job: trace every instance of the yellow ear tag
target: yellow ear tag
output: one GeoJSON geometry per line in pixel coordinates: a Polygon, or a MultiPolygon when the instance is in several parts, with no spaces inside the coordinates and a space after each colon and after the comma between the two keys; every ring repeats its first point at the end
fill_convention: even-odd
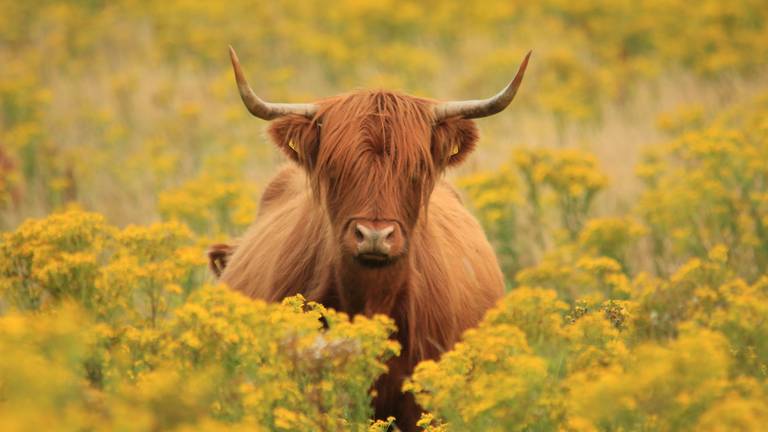
{"type": "Polygon", "coordinates": [[[457,144],[455,144],[452,149],[451,152],[451,156],[455,155],[459,153],[459,145],[457,144]]]}
{"type": "Polygon", "coordinates": [[[298,154],[298,150],[297,150],[295,142],[293,140],[289,140],[288,146],[298,154]]]}

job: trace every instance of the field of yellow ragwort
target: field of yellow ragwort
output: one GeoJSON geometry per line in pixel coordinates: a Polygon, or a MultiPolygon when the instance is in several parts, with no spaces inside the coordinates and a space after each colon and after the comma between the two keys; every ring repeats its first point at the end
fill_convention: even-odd
{"type": "Polygon", "coordinates": [[[306,101],[364,87],[384,87],[441,99],[488,97],[510,79],[525,51],[535,50],[517,100],[504,114],[477,122],[483,137],[469,162],[450,175],[495,246],[509,289],[504,299],[441,360],[421,363],[405,386],[427,412],[418,424],[426,431],[765,431],[768,411],[768,6],[764,0],[539,1],[493,0],[230,2],[116,0],[0,1],[0,431],[177,430],[388,430],[389,421],[371,422],[370,386],[400,347],[388,338],[395,326],[388,317],[354,318],[292,297],[277,305],[250,300],[215,283],[206,268],[205,247],[241,234],[256,216],[259,189],[283,160],[239,101],[225,49],[235,45],[256,91],[271,100],[306,101]],[[330,329],[321,332],[319,314],[325,315],[330,329]]]}

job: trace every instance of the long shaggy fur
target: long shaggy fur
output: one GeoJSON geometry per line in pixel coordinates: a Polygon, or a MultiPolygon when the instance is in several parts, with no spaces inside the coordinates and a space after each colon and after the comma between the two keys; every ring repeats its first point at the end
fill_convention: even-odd
{"type": "Polygon", "coordinates": [[[439,176],[447,166],[460,162],[474,147],[478,135],[473,121],[454,118],[435,124],[430,101],[390,92],[366,91],[320,101],[320,109],[314,120],[292,115],[274,121],[269,130],[273,140],[295,163],[284,166],[265,189],[257,220],[221,262],[226,264],[220,280],[254,298],[276,301],[299,292],[308,299],[353,314],[387,314],[395,320],[399,329],[396,336],[404,348],[401,356],[390,361],[390,371],[377,382],[376,416],[395,415],[402,430],[414,430],[420,411],[411,396],[400,393],[402,382],[420,360],[434,359],[453,346],[465,329],[474,326],[503,293],[503,280],[496,258],[479,224],[462,205],[456,192],[439,176]],[[408,240],[407,253],[388,266],[369,268],[359,265],[340,243],[350,219],[362,218],[398,221],[408,240]]]}

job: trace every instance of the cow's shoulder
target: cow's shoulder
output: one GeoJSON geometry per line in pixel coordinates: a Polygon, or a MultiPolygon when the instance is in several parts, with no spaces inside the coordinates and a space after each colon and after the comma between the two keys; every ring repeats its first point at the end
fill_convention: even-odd
{"type": "Polygon", "coordinates": [[[454,201],[460,205],[464,206],[463,198],[459,192],[452,184],[442,178],[437,184],[435,190],[438,194],[437,196],[442,198],[443,200],[454,201]]]}
{"type": "Polygon", "coordinates": [[[263,213],[270,208],[295,195],[297,191],[295,189],[302,187],[306,182],[302,170],[293,164],[287,164],[282,166],[276,175],[269,181],[262,194],[260,201],[259,214],[263,213]]]}

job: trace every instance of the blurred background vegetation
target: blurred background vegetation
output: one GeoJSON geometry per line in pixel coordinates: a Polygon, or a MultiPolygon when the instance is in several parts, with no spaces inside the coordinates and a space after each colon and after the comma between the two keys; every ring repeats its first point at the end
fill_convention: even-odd
{"type": "MultiPolygon", "coordinates": [[[[9,229],[28,216],[41,216],[74,200],[119,224],[145,222],[182,211],[177,202],[186,194],[204,195],[208,211],[223,199],[237,200],[265,181],[280,158],[263,136],[264,123],[249,117],[238,100],[225,48],[231,43],[238,51],[255,89],[262,97],[278,101],[305,101],[365,87],[382,87],[440,99],[486,97],[509,81],[526,51],[534,49],[532,64],[517,101],[503,114],[480,122],[483,139],[478,152],[460,173],[497,168],[517,147],[575,147],[591,151],[612,181],[598,208],[609,213],[630,208],[640,187],[633,172],[643,146],[660,139],[657,115],[691,104],[697,108],[689,114],[702,116],[764,86],[768,33],[764,0],[741,0],[735,4],[706,0],[693,7],[685,1],[558,1],[420,1],[259,2],[137,1],[1,1],[0,6],[0,184],[2,224],[9,229]]],[[[241,213],[229,230],[238,231],[249,219],[241,213]]]]}
{"type": "Polygon", "coordinates": [[[300,102],[367,87],[381,87],[438,99],[487,97],[507,83],[529,48],[535,52],[518,97],[506,112],[478,122],[482,137],[475,155],[450,175],[495,246],[510,292],[484,322],[439,362],[424,362],[407,386],[428,412],[421,426],[435,430],[760,430],[768,404],[768,68],[768,5],[764,0],[644,1],[351,1],[326,2],[70,1],[0,1],[0,231],[0,352],[0,429],[230,430],[237,427],[259,430],[387,430],[387,421],[369,425],[369,386],[399,348],[386,338],[394,328],[385,318],[355,321],[295,298],[280,306],[251,302],[221,288],[206,286],[205,246],[240,234],[255,218],[259,190],[284,160],[262,133],[267,124],[250,117],[237,96],[227,54],[229,43],[237,49],[255,91],[268,100],[300,102]],[[331,330],[321,331],[317,316],[327,316],[331,330]]]}

